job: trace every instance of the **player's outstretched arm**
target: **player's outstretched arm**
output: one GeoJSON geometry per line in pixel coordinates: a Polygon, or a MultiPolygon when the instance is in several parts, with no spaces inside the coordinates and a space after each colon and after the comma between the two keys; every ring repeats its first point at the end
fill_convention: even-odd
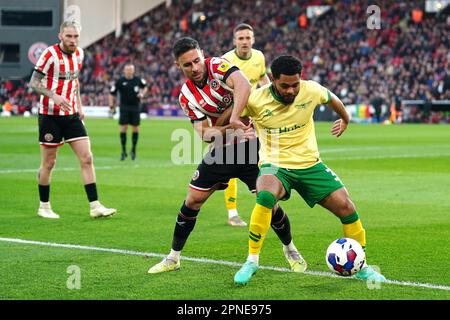
{"type": "Polygon", "coordinates": [[[234,104],[232,113],[230,119],[230,125],[235,129],[241,129],[246,130],[250,128],[250,126],[245,124],[240,120],[240,116],[246,105],[251,91],[251,86],[248,80],[241,71],[236,71],[231,74],[227,79],[226,83],[230,88],[234,89],[234,104]]]}
{"type": "Polygon", "coordinates": [[[350,118],[347,112],[343,103],[334,93],[330,92],[331,99],[328,103],[328,107],[329,105],[340,117],[340,119],[336,120],[333,125],[331,130],[331,134],[337,136],[335,137],[340,137],[342,134],[346,129],[349,123],[350,119],[350,118]]]}

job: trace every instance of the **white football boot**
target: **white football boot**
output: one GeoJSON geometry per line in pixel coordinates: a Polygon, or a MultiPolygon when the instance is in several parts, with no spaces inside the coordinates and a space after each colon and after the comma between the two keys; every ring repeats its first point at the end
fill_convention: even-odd
{"type": "Polygon", "coordinates": [[[89,204],[91,208],[90,211],[90,216],[93,218],[106,217],[114,215],[117,211],[116,209],[112,208],[107,208],[102,205],[99,201],[95,201],[89,204]]]}
{"type": "Polygon", "coordinates": [[[37,213],[40,217],[52,219],[57,219],[61,217],[52,210],[49,202],[45,203],[43,203],[41,202],[37,213]]]}

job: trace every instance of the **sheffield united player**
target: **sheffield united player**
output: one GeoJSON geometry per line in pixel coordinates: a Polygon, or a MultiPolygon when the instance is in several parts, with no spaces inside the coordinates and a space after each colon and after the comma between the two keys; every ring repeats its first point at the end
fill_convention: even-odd
{"type": "MultiPolygon", "coordinates": [[[[250,83],[237,67],[222,58],[214,57],[205,59],[197,41],[187,37],[178,40],[173,47],[173,53],[177,67],[183,72],[187,79],[181,90],[179,101],[181,107],[190,119],[195,130],[204,141],[212,142],[210,150],[205,156],[195,172],[189,185],[189,191],[178,214],[174,230],[171,250],[168,256],[148,270],[148,273],[158,273],[178,270],[180,266],[180,254],[195,224],[200,209],[207,199],[217,190],[225,189],[230,178],[238,178],[246,184],[251,192],[256,189],[256,181],[258,174],[256,138],[252,127],[247,128],[242,136],[251,140],[239,143],[224,143],[230,127],[228,123],[233,104],[243,108],[247,102],[251,88],[250,83]]],[[[290,224],[287,216],[279,206],[275,206],[273,210],[272,227],[283,243],[291,243],[296,253],[287,257],[292,269],[298,272],[303,272],[302,266],[303,260],[291,241],[290,224]]]]}
{"type": "Polygon", "coordinates": [[[39,136],[41,155],[41,163],[38,176],[40,203],[38,215],[45,218],[60,218],[51,208],[49,200],[51,174],[56,161],[58,147],[68,142],[79,160],[86,193],[90,204],[90,216],[94,218],[113,215],[117,209],[105,208],[98,200],[95,172],[89,138],[85,127],[82,121],[84,117],[81,101],[78,77],[81,69],[84,55],[82,49],[78,47],[80,28],[76,21],[64,21],[60,28],[60,32],[58,36],[60,43],[50,46],[43,52],[36,65],[30,81],[30,87],[36,92],[40,94],[39,111],[39,136]]]}

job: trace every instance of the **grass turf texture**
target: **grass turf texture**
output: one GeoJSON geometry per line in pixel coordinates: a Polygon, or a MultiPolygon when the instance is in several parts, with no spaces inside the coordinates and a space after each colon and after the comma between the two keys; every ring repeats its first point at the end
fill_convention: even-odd
{"type": "MultiPolygon", "coordinates": [[[[187,191],[187,185],[196,167],[195,163],[184,165],[172,165],[170,152],[179,141],[171,141],[174,129],[183,128],[192,133],[189,121],[146,120],[142,122],[137,161],[119,162],[120,149],[117,121],[103,119],[87,119],[86,123],[92,142],[100,199],[104,204],[118,209],[118,214],[112,218],[96,220],[89,218],[88,205],[76,159],[68,144],[60,149],[51,187],[52,208],[62,216],[60,220],[48,220],[37,217],[38,197],[36,175],[40,160],[37,138],[37,120],[33,118],[0,118],[0,237],[120,249],[165,254],[169,252],[175,218],[187,191]]],[[[329,134],[331,123],[316,123],[316,133],[323,161],[342,179],[358,209],[367,233],[367,254],[369,263],[379,266],[387,279],[450,286],[449,258],[450,220],[450,127],[423,125],[352,125],[339,140],[329,134]]],[[[450,299],[450,291],[410,286],[383,284],[380,289],[369,290],[366,282],[306,274],[259,270],[247,287],[234,287],[232,278],[239,267],[182,260],[180,271],[148,276],[147,269],[162,258],[13,243],[0,241],[0,299],[320,299],[450,299]],[[67,267],[77,265],[81,272],[80,290],[69,290],[66,285],[68,278],[67,267]]],[[[244,263],[247,253],[247,228],[229,228],[222,192],[216,192],[201,209],[196,227],[183,251],[184,256],[244,263]]],[[[324,257],[328,244],[343,234],[338,219],[319,206],[311,210],[295,192],[289,201],[282,203],[284,210],[289,214],[295,243],[309,264],[309,270],[328,272],[324,257]]],[[[264,244],[260,262],[264,266],[287,267],[280,243],[271,230],[264,244]]],[[[238,211],[247,222],[254,204],[254,198],[240,182],[238,188],[238,211]]],[[[132,141],[129,133],[128,149],[132,141]]]]}

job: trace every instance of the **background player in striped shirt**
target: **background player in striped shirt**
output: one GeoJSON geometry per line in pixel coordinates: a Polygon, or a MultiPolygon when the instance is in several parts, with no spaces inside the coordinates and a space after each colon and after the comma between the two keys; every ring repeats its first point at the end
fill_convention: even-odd
{"type": "MultiPolygon", "coordinates": [[[[252,48],[255,41],[253,28],[248,24],[242,23],[237,25],[233,31],[233,43],[236,48],[224,54],[223,57],[239,68],[247,78],[252,86],[252,90],[256,89],[258,85],[262,86],[271,82],[266,73],[265,60],[264,54],[258,50],[252,48]]],[[[229,180],[229,185],[224,192],[226,205],[228,212],[228,223],[232,226],[247,226],[246,222],[242,220],[237,211],[237,178],[233,178],[229,180]]]]}
{"type": "MultiPolygon", "coordinates": [[[[213,147],[205,156],[195,172],[189,185],[189,191],[178,214],[174,230],[171,250],[168,256],[148,270],[148,273],[158,273],[178,270],[180,266],[180,254],[186,242],[196,223],[197,216],[202,206],[216,190],[224,190],[230,178],[236,177],[245,183],[251,192],[256,189],[256,181],[258,172],[257,143],[253,128],[246,130],[242,135],[250,140],[239,142],[234,139],[226,139],[230,127],[229,122],[232,106],[243,108],[247,102],[251,87],[247,79],[238,68],[222,58],[215,57],[205,59],[197,41],[191,38],[181,38],[174,44],[173,51],[177,66],[182,70],[187,79],[181,90],[179,98],[180,106],[191,120],[195,130],[204,141],[213,143],[213,147]]],[[[273,209],[272,227],[275,232],[282,242],[285,255],[293,271],[302,273],[306,268],[306,264],[292,242],[289,218],[277,204],[273,209]]]]}
{"type": "Polygon", "coordinates": [[[90,216],[95,218],[113,215],[117,209],[105,208],[98,200],[95,172],[89,138],[83,122],[84,115],[80,96],[79,77],[83,59],[83,50],[78,47],[80,28],[75,21],[65,21],[61,25],[58,37],[61,42],[47,48],[42,54],[36,65],[30,81],[30,87],[36,92],[40,94],[39,111],[39,136],[41,155],[41,163],[38,178],[39,185],[40,205],[38,211],[38,215],[45,218],[59,218],[59,215],[52,211],[49,199],[51,176],[56,160],[58,147],[68,142],[79,160],[85,189],[90,205],[90,216]]]}

